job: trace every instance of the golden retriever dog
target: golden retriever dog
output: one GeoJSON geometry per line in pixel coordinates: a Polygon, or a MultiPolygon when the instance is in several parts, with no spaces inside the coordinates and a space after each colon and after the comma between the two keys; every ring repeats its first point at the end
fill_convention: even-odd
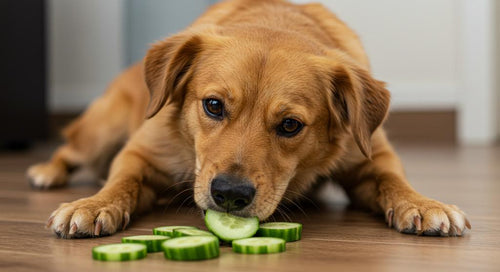
{"type": "Polygon", "coordinates": [[[95,237],[112,234],[126,227],[132,214],[150,209],[165,187],[191,185],[195,203],[201,210],[212,209],[266,220],[283,200],[294,200],[309,189],[318,179],[327,177],[344,187],[353,204],[385,215],[388,225],[401,232],[425,235],[460,236],[470,225],[464,213],[457,206],[444,204],[417,193],[406,179],[401,163],[388,141],[381,126],[388,112],[390,96],[383,82],[372,78],[368,59],[356,34],[333,14],[320,4],[297,5],[281,0],[234,0],[218,3],[209,9],[187,29],[153,45],[142,62],[128,69],[114,81],[104,95],[91,104],[87,111],[65,129],[66,143],[57,149],[50,161],[33,166],[27,171],[32,186],[45,189],[65,185],[72,170],[80,166],[92,167],[107,179],[104,187],[95,195],[61,205],[49,218],[47,226],[62,238],[95,237]]]}

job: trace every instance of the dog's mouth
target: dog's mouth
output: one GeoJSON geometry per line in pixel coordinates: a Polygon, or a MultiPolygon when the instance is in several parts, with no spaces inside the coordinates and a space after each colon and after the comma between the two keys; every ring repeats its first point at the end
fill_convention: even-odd
{"type": "Polygon", "coordinates": [[[195,199],[199,207],[205,210],[210,209],[220,212],[229,213],[234,215],[243,217],[256,216],[255,212],[256,200],[256,188],[249,179],[227,174],[218,174],[208,183],[208,187],[200,188],[203,192],[196,192],[197,187],[195,186],[195,199]],[[205,197],[196,198],[200,194],[205,197]]]}
{"type": "Polygon", "coordinates": [[[250,209],[236,210],[232,210],[223,208],[216,205],[213,205],[209,204],[207,209],[203,209],[203,214],[206,214],[206,212],[208,209],[220,212],[222,212],[230,214],[241,217],[250,217],[257,216],[257,215],[250,212],[250,209]]]}
{"type": "Polygon", "coordinates": [[[274,201],[260,201],[263,205],[259,205],[259,200],[255,199],[249,205],[237,210],[233,209],[229,209],[223,206],[217,205],[210,195],[211,194],[206,194],[205,196],[198,199],[198,201],[195,201],[197,205],[201,210],[204,217],[207,210],[213,210],[219,212],[227,213],[233,215],[241,217],[258,217],[260,221],[268,220],[266,219],[273,214],[276,208],[276,205],[273,205],[274,201]]]}
{"type": "Polygon", "coordinates": [[[215,175],[211,174],[206,174],[202,172],[195,182],[193,190],[195,203],[204,213],[209,209],[215,211],[227,213],[241,217],[258,217],[261,221],[265,220],[274,213],[282,199],[286,186],[285,182],[264,182],[263,178],[258,181],[252,176],[246,176],[235,174],[220,173],[215,175]],[[271,186],[271,184],[279,184],[275,186],[271,186]]]}

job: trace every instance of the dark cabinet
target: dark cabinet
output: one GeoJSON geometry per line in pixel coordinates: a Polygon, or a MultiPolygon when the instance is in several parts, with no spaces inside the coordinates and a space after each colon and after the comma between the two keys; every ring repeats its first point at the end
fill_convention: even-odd
{"type": "Polygon", "coordinates": [[[1,146],[23,145],[46,136],[47,131],[46,80],[47,76],[46,57],[46,40],[45,1],[41,0],[0,0],[0,142],[1,146]]]}

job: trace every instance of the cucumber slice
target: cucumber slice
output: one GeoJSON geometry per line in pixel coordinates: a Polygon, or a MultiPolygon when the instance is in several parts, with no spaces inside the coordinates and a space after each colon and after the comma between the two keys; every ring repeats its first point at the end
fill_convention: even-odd
{"type": "Polygon", "coordinates": [[[153,234],[158,235],[164,235],[166,236],[173,237],[173,231],[176,229],[184,228],[191,229],[197,229],[196,227],[190,226],[161,226],[163,227],[158,227],[153,229],[153,234]]]}
{"type": "Polygon", "coordinates": [[[147,252],[158,252],[162,250],[161,244],[168,239],[172,238],[168,236],[158,235],[136,235],[138,236],[134,236],[124,237],[122,239],[122,243],[137,243],[145,245],[147,248],[147,252]]]}
{"type": "Polygon", "coordinates": [[[224,241],[229,242],[237,239],[241,239],[251,237],[256,233],[259,227],[259,222],[258,217],[245,218],[236,216],[226,213],[214,211],[210,209],[206,211],[205,218],[205,222],[208,229],[224,241]]]}
{"type": "Polygon", "coordinates": [[[93,259],[97,260],[106,261],[122,261],[135,260],[144,258],[147,254],[147,248],[144,244],[126,243],[120,244],[112,244],[97,246],[92,249],[92,255],[93,259]]]}
{"type": "Polygon", "coordinates": [[[208,236],[212,236],[214,235],[210,232],[202,230],[196,229],[184,229],[180,228],[182,229],[175,229],[173,233],[173,237],[195,236],[205,236],[210,235],[208,236]]]}
{"type": "Polygon", "coordinates": [[[274,237],[281,238],[288,242],[296,241],[301,239],[302,224],[298,223],[278,222],[271,222],[269,223],[265,223],[260,225],[257,235],[263,237],[274,237]]]}
{"type": "Polygon", "coordinates": [[[187,261],[196,260],[201,260],[214,258],[219,256],[219,242],[216,236],[211,235],[209,236],[190,236],[175,238],[165,241],[162,245],[164,252],[165,258],[173,260],[187,261]]]}
{"type": "Polygon", "coordinates": [[[233,251],[237,253],[252,254],[263,254],[284,252],[286,248],[286,244],[285,240],[280,238],[264,237],[252,237],[254,238],[249,238],[237,240],[232,241],[232,245],[233,251]]]}

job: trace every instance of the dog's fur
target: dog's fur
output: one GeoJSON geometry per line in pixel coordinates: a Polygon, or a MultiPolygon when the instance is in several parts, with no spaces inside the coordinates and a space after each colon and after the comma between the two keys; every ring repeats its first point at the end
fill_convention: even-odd
{"type": "Polygon", "coordinates": [[[245,216],[255,215],[264,220],[272,214],[280,201],[294,199],[310,188],[319,177],[329,177],[344,187],[353,203],[376,212],[384,213],[389,226],[408,233],[449,236],[461,235],[469,224],[463,212],[455,206],[447,205],[418,194],[407,182],[402,166],[380,126],[386,116],[390,99],[384,83],[372,78],[368,60],[359,40],[352,30],[320,4],[294,5],[282,0],[233,0],[214,5],[185,31],[154,44],[143,61],[127,70],[114,81],[105,94],[91,105],[87,111],[64,131],[67,143],[59,148],[49,162],[33,166],[27,172],[34,187],[47,188],[65,185],[71,169],[82,165],[91,166],[108,179],[105,185],[96,195],[61,205],[50,217],[48,226],[61,237],[99,236],[114,233],[129,224],[130,214],[149,209],[161,190],[184,181],[191,181],[196,204],[202,209],[217,209],[210,192],[211,181],[217,174],[230,174],[248,179],[256,189],[255,197],[249,207],[234,213],[245,216]],[[275,129],[285,117],[299,119],[305,126],[295,137],[278,136],[275,129]],[[202,99],[215,98],[223,101],[226,111],[223,120],[215,120],[207,116],[203,110],[202,99]],[[112,160],[109,176],[107,171],[112,160]]]}

